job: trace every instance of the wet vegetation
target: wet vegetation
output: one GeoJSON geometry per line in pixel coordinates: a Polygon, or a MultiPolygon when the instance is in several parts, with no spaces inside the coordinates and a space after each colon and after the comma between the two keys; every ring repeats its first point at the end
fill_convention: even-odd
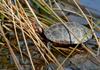
{"type": "Polygon", "coordinates": [[[100,70],[100,20],[99,16],[93,13],[83,6],[81,5],[79,0],[0,0],[0,70],[49,70],[100,70]],[[69,24],[72,26],[71,27],[66,24],[70,23],[72,23],[74,22],[77,24],[69,24]],[[57,22],[58,24],[59,22],[60,26],[58,26],[57,22]],[[51,26],[54,25],[54,27],[51,26]]]}

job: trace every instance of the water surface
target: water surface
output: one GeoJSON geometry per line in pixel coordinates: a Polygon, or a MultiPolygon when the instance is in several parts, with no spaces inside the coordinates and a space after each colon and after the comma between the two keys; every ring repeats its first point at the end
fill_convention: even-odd
{"type": "Polygon", "coordinates": [[[88,9],[93,11],[95,13],[99,15],[100,15],[100,0],[80,0],[80,3],[85,6],[89,8],[88,9]]]}

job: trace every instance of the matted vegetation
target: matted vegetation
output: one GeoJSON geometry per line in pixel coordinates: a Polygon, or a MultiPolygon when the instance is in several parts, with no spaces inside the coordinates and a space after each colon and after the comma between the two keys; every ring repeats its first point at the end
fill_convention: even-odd
{"type": "MultiPolygon", "coordinates": [[[[63,9],[57,4],[57,1],[53,0],[0,0],[0,69],[15,70],[41,70],[45,69],[47,65],[52,63],[56,65],[57,66],[57,70],[61,70],[65,69],[64,66],[65,62],[69,63],[71,57],[75,56],[77,54],[85,54],[89,56],[91,56],[91,60],[93,58],[98,62],[96,63],[100,63],[100,59],[98,58],[100,55],[100,51],[99,53],[100,47],[100,39],[95,33],[95,31],[99,31],[97,32],[100,33],[100,27],[99,29],[100,24],[100,20],[99,22],[96,17],[86,13],[81,5],[79,5],[79,2],[74,1],[76,0],[72,0],[72,2],[69,1],[71,0],[68,0],[68,3],[72,4],[72,6],[76,6],[73,8],[75,8],[77,12],[71,11],[70,10],[68,11],[67,12],[70,12],[83,18],[87,21],[88,24],[86,26],[91,30],[86,34],[92,34],[93,36],[93,38],[92,39],[96,42],[92,46],[90,45],[88,45],[79,40],[77,36],[74,37],[79,41],[79,44],[72,46],[74,45],[54,45],[56,44],[49,41],[49,40],[45,38],[44,34],[44,30],[48,28],[55,23],[59,22],[67,27],[64,22],[68,22],[70,21],[66,15],[66,14],[67,13],[62,10],[67,10],[65,9],[61,10],[63,9]],[[55,9],[53,4],[55,4],[56,8],[55,9]],[[59,59],[60,57],[64,57],[64,60],[63,58],[59,59]],[[59,9],[58,10],[58,11],[55,10],[59,9]],[[96,22],[93,21],[96,20],[96,22]]],[[[75,34],[73,33],[69,30],[73,35],[75,34]]],[[[84,35],[84,37],[85,39],[86,35],[84,35]]],[[[52,70],[50,69],[49,69],[47,70],[52,70]]],[[[57,0],[59,1],[61,0],[57,0]]]]}

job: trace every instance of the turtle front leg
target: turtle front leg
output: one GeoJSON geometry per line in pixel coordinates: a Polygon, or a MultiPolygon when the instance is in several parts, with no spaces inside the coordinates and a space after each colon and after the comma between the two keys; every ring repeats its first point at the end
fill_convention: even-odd
{"type": "Polygon", "coordinates": [[[47,48],[51,50],[51,47],[54,45],[50,42],[47,42],[47,48]]]}

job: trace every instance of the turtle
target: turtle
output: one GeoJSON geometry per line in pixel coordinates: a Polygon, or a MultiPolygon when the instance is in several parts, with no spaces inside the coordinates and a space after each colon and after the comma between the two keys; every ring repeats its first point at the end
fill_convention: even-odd
{"type": "Polygon", "coordinates": [[[81,42],[82,43],[83,43],[92,38],[92,34],[90,33],[89,32],[90,29],[81,24],[80,24],[76,22],[65,22],[65,25],[59,22],[57,23],[52,24],[49,28],[48,28],[44,30],[44,34],[48,40],[49,40],[55,43],[62,44],[66,44],[64,45],[69,44],[80,44],[79,39],[81,42]]]}

